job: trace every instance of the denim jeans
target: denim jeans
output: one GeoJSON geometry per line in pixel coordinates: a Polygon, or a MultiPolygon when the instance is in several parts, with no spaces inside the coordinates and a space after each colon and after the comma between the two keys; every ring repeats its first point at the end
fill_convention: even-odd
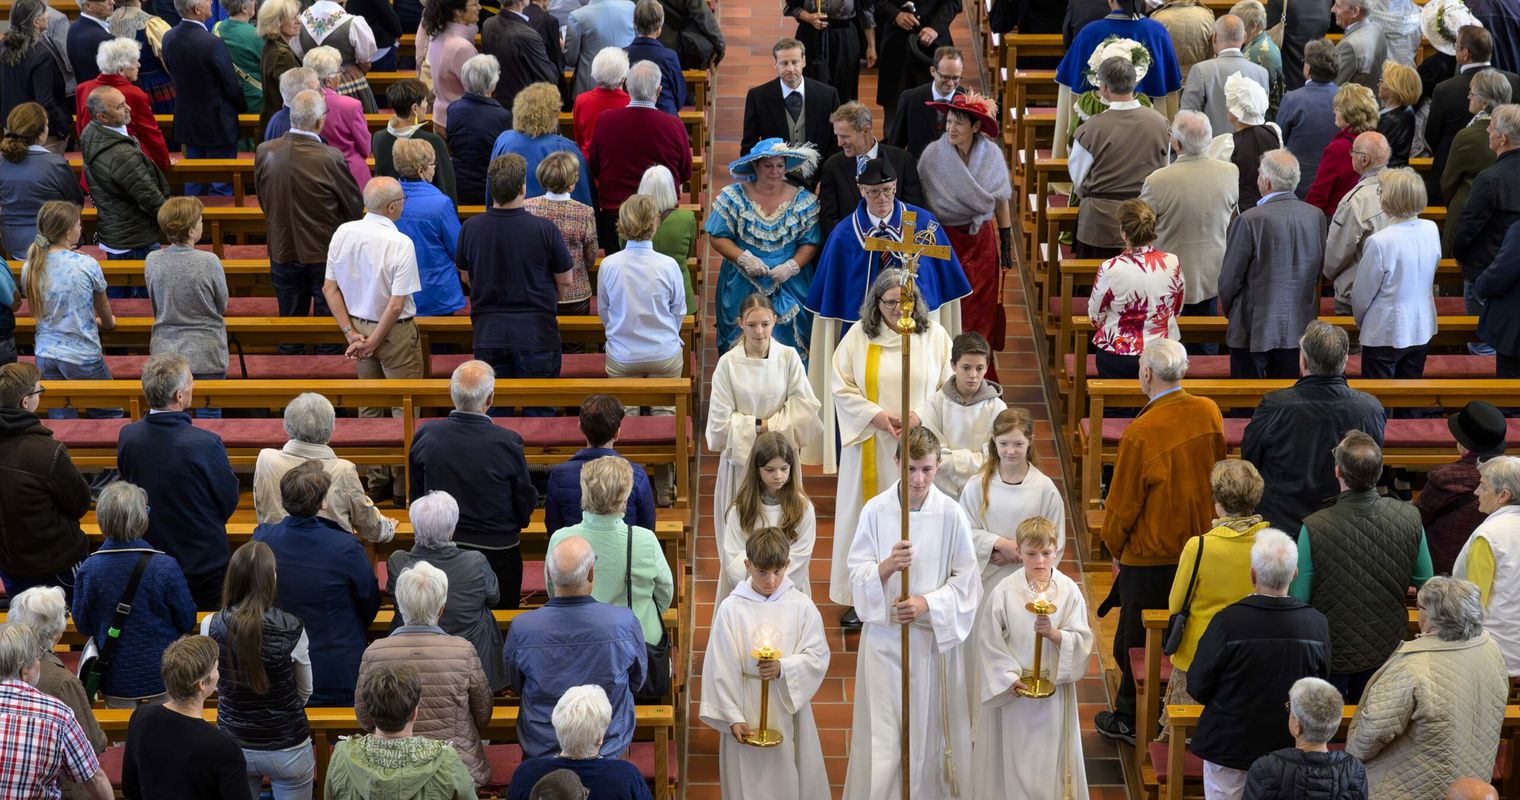
{"type": "Polygon", "coordinates": [[[64,589],[66,600],[71,602],[74,588],[78,564],[68,566],[53,576],[39,577],[19,577],[0,572],[0,581],[4,586],[8,597],[14,598],[20,593],[32,588],[39,587],[57,586],[64,589]]]}
{"type": "MultiPolygon", "coordinates": [[[[148,299],[147,286],[140,286],[128,287],[116,286],[107,288],[107,298],[123,298],[148,299]]],[[[106,253],[107,260],[113,261],[122,260],[144,260],[149,253],[160,249],[161,245],[156,242],[147,247],[133,249],[124,253],[106,253]]]]}
{"type": "MultiPolygon", "coordinates": [[[[1480,316],[1487,302],[1478,297],[1475,290],[1475,282],[1464,279],[1463,284],[1463,295],[1466,314],[1470,316],[1480,316]]],[[[1480,340],[1468,343],[1468,351],[1474,355],[1494,355],[1494,348],[1487,343],[1480,340]]]]}
{"type": "Polygon", "coordinates": [[[251,797],[259,797],[264,777],[269,779],[275,800],[311,800],[313,792],[315,761],[313,748],[309,740],[303,744],[284,750],[266,751],[243,749],[246,762],[246,771],[251,797]]]}
{"type": "MultiPolygon", "coordinates": [[[[112,376],[102,356],[94,362],[82,365],[76,365],[40,356],[36,356],[36,365],[40,372],[42,381],[55,380],[112,380],[112,376]]],[[[86,417],[92,419],[116,419],[124,416],[121,407],[112,409],[86,409],[86,417]]],[[[77,409],[53,408],[48,410],[48,419],[74,419],[79,417],[77,409]]]]}
{"type": "MultiPolygon", "coordinates": [[[[498,379],[523,378],[559,378],[561,370],[561,353],[558,348],[551,350],[533,350],[494,348],[475,348],[475,357],[490,364],[495,371],[498,379]]],[[[554,409],[545,407],[524,407],[522,416],[535,417],[554,416],[554,409]]],[[[491,411],[494,416],[515,416],[514,409],[497,407],[491,411]]]]}
{"type": "MultiPolygon", "coordinates": [[[[235,142],[227,145],[215,146],[198,146],[187,144],[183,145],[185,158],[190,159],[231,159],[237,157],[237,147],[235,142]]],[[[220,182],[208,184],[203,184],[192,182],[185,182],[185,196],[205,195],[232,196],[232,188],[230,183],[220,182]]]]}

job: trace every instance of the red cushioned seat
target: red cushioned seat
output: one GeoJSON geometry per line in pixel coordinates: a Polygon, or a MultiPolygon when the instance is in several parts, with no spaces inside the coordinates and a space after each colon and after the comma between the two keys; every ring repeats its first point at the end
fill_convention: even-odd
{"type": "Polygon", "coordinates": [[[122,786],[122,774],[124,755],[124,745],[111,745],[99,757],[100,766],[108,778],[112,787],[119,790],[122,786]]]}
{"type": "Polygon", "coordinates": [[[1434,355],[1427,358],[1423,377],[1429,379],[1450,379],[1491,378],[1495,376],[1495,366],[1493,357],[1468,355],[1434,355]]]}
{"type": "Polygon", "coordinates": [[[267,245],[248,245],[226,244],[224,248],[224,257],[230,259],[263,259],[268,258],[268,252],[267,245]]]}
{"type": "MultiPolygon", "coordinates": [[[[576,417],[495,417],[496,424],[511,429],[523,437],[525,446],[533,448],[579,448],[586,445],[576,417]]],[[[634,446],[653,446],[673,444],[675,440],[674,417],[631,416],[624,419],[618,440],[620,444],[634,446]]],[[[437,418],[418,420],[419,425],[429,424],[437,418]]],[[[691,436],[691,426],[688,418],[688,436],[691,436]]]]}
{"type": "MultiPolygon", "coordinates": [[[[1145,651],[1142,646],[1128,649],[1128,655],[1132,672],[1137,685],[1143,685],[1146,676],[1145,667],[1145,651]]],[[[1160,666],[1160,682],[1163,688],[1169,681],[1173,668],[1169,657],[1162,655],[1160,666]]]]}
{"type": "MultiPolygon", "coordinates": [[[[1151,762],[1158,780],[1164,782],[1169,766],[1169,759],[1168,742],[1151,742],[1148,746],[1151,762]]],[[[1203,776],[1203,760],[1195,755],[1189,750],[1185,753],[1185,757],[1182,773],[1184,779],[1201,783],[1203,776]]]]}
{"type": "MultiPolygon", "coordinates": [[[[655,778],[655,761],[656,755],[655,742],[632,742],[627,760],[637,766],[646,780],[652,782],[655,778]]],[[[668,744],[667,755],[667,775],[673,778],[678,777],[678,756],[675,742],[671,740],[668,744]]]]}
{"type": "Polygon", "coordinates": [[[356,379],[355,362],[342,355],[249,355],[240,359],[234,351],[229,358],[228,379],[243,378],[242,368],[246,366],[248,379],[356,379]]]}
{"type": "Polygon", "coordinates": [[[1052,295],[1048,300],[1049,313],[1059,319],[1074,316],[1086,316],[1088,309],[1087,298],[1083,297],[1066,298],[1067,311],[1063,312],[1061,305],[1062,297],[1052,295]]]}
{"type": "Polygon", "coordinates": [[[388,564],[386,560],[379,560],[374,565],[374,572],[377,583],[382,593],[385,592],[388,581],[388,564]]]}
{"type": "MultiPolygon", "coordinates": [[[[1244,429],[1249,420],[1228,417],[1223,420],[1223,428],[1228,448],[1238,448],[1243,438],[1244,429]]],[[[1103,441],[1105,445],[1116,445],[1121,435],[1132,419],[1104,419],[1102,427],[1103,441]]],[[[1079,424],[1084,437],[1090,435],[1090,418],[1083,418],[1079,424]]]]}
{"type": "Polygon", "coordinates": [[[503,790],[510,784],[512,775],[517,767],[523,761],[521,747],[516,744],[494,744],[485,746],[485,757],[491,771],[491,776],[486,786],[503,790]]]}
{"type": "Polygon", "coordinates": [[[539,595],[547,596],[547,590],[544,561],[525,561],[523,565],[523,572],[520,595],[524,598],[539,595]]]}
{"type": "MultiPolygon", "coordinates": [[[[228,448],[279,448],[288,440],[281,419],[264,419],[194,420],[196,426],[217,433],[228,448]]],[[[336,448],[399,446],[403,440],[403,420],[387,417],[383,418],[337,418],[330,446],[336,448]]]]}
{"type": "Polygon", "coordinates": [[[82,419],[51,420],[44,417],[41,421],[53,432],[55,438],[71,449],[115,449],[120,430],[132,420],[125,419],[98,420],[82,419]]]}
{"type": "Polygon", "coordinates": [[[82,656],[82,652],[78,650],[70,650],[66,651],[55,651],[54,654],[67,669],[72,673],[77,674],[80,661],[82,656]]]}

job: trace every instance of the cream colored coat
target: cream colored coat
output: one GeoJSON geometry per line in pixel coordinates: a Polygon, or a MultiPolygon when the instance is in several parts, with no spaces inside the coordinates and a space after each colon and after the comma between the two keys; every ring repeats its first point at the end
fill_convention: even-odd
{"type": "Polygon", "coordinates": [[[1384,800],[1440,800],[1450,784],[1465,776],[1489,781],[1497,753],[1509,688],[1506,664],[1497,644],[1485,633],[1468,640],[1449,642],[1428,635],[1402,644],[1370,680],[1349,730],[1346,751],[1365,763],[1371,796],[1384,800]]]}
{"type": "Polygon", "coordinates": [[[1234,164],[1209,158],[1205,155],[1189,156],[1183,155],[1171,164],[1155,171],[1145,181],[1140,196],[1157,214],[1156,240],[1152,243],[1157,250],[1177,255],[1184,278],[1184,304],[1198,303],[1217,296],[1219,275],[1225,252],[1227,228],[1238,211],[1239,171],[1234,164]]]}

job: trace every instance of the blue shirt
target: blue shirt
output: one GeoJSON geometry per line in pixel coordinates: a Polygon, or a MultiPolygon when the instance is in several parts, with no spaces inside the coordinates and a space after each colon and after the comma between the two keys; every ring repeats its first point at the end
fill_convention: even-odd
{"type": "Polygon", "coordinates": [[[525,760],[555,755],[560,751],[551,720],[556,701],[571,687],[590,684],[602,686],[611,701],[611,719],[600,750],[602,756],[616,758],[628,749],[633,737],[635,716],[632,688],[643,684],[647,668],[645,642],[638,620],[629,609],[601,603],[589,596],[552,597],[544,607],[518,616],[509,629],[503,650],[510,685],[521,697],[517,734],[525,760]]]}
{"type": "Polygon", "coordinates": [[[654,250],[650,241],[628,241],[623,251],[606,256],[603,260],[597,276],[597,308],[605,328],[606,356],[623,364],[664,361],[682,354],[684,345],[680,335],[682,320],[687,313],[682,268],[672,258],[654,250]]]}
{"type": "MultiPolygon", "coordinates": [[[[594,208],[589,176],[590,170],[578,146],[572,141],[557,134],[547,134],[536,137],[530,137],[514,130],[506,130],[497,137],[490,156],[491,161],[504,154],[515,153],[524,157],[527,170],[524,200],[540,196],[546,192],[536,177],[537,165],[550,153],[562,151],[573,154],[578,161],[579,173],[576,184],[570,194],[573,199],[594,208]]],[[[487,179],[486,192],[489,205],[489,187],[487,179]]]]}
{"type": "Polygon", "coordinates": [[[1057,68],[1057,82],[1070,88],[1075,95],[1096,88],[1085,75],[1089,59],[1097,48],[1111,35],[1134,40],[1144,47],[1153,60],[1144,77],[1137,83],[1137,91],[1153,98],[1161,98],[1181,88],[1182,82],[1180,66],[1168,30],[1160,23],[1150,18],[1129,19],[1110,16],[1083,25],[1057,68]]]}
{"type": "MultiPolygon", "coordinates": [[[[37,318],[36,335],[36,355],[74,365],[88,365],[103,359],[94,310],[94,294],[105,292],[107,287],[100,265],[95,259],[74,251],[56,251],[49,254],[45,263],[44,297],[40,316],[36,299],[32,299],[31,314],[37,318]]],[[[22,285],[26,284],[27,272],[23,266],[22,285]]]]}
{"type": "Polygon", "coordinates": [[[455,254],[461,225],[454,205],[444,193],[429,182],[403,180],[401,184],[406,198],[401,218],[395,222],[396,228],[413,241],[422,289],[413,295],[417,316],[438,316],[451,315],[465,307],[466,303],[455,265],[455,254]]]}
{"type": "MultiPolygon", "coordinates": [[[[567,461],[552,467],[547,481],[545,511],[545,526],[550,535],[562,528],[578,524],[582,521],[581,495],[579,479],[582,466],[589,461],[606,456],[620,456],[614,449],[588,447],[580,450],[567,461]]],[[[624,522],[654,531],[656,516],[653,494],[647,473],[641,466],[634,464],[632,490],[628,498],[624,522]]]]}

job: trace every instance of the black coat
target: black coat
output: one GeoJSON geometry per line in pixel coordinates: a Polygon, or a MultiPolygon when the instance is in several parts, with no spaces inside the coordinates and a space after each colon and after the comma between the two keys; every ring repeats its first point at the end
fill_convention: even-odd
{"type": "Polygon", "coordinates": [[[468,93],[448,106],[447,144],[454,163],[459,205],[481,205],[489,202],[485,195],[486,177],[491,153],[498,135],[512,127],[512,113],[493,98],[468,93]]]}
{"type": "Polygon", "coordinates": [[[67,56],[78,84],[96,79],[100,72],[97,65],[96,54],[100,45],[113,38],[110,32],[101,24],[81,17],[72,22],[69,26],[66,40],[67,56]]]}
{"type": "Polygon", "coordinates": [[[562,76],[565,66],[565,60],[562,43],[561,26],[558,19],[535,3],[528,3],[522,11],[528,18],[529,25],[537,32],[544,43],[546,55],[554,67],[556,74],[562,76]]]}
{"type": "MultiPolygon", "coordinates": [[[[1469,110],[1468,94],[1473,77],[1481,70],[1469,69],[1440,82],[1431,94],[1431,103],[1424,131],[1424,138],[1433,155],[1433,162],[1430,174],[1438,185],[1456,135],[1471,121],[1473,115],[1469,110]]],[[[1511,83],[1512,97],[1520,97],[1520,77],[1512,73],[1504,73],[1511,83]]]]}
{"type": "Polygon", "coordinates": [[[175,558],[186,576],[220,575],[226,568],[230,554],[225,526],[239,503],[239,482],[219,435],[193,426],[188,412],[164,412],[149,415],[122,428],[117,439],[118,464],[122,478],[144,488],[152,505],[146,537],[149,543],[175,558]]]}
{"type": "Polygon", "coordinates": [[[1187,674],[1188,693],[1205,706],[1190,748],[1197,756],[1215,764],[1243,771],[1258,758],[1293,743],[1283,702],[1294,682],[1303,677],[1329,678],[1331,647],[1328,621],[1322,613],[1296,599],[1252,594],[1218,612],[1205,630],[1187,674]]]}
{"type": "Polygon", "coordinates": [[[64,73],[59,62],[44,40],[38,40],[19,65],[11,65],[0,62],[0,126],[15,107],[25,102],[36,102],[43,106],[47,116],[49,133],[66,138],[73,129],[72,119],[74,108],[72,98],[67,95],[64,73]]]}
{"type": "MultiPolygon", "coordinates": [[[[790,140],[787,110],[783,101],[781,82],[778,78],[750,89],[746,95],[740,154],[747,154],[757,142],[767,138],[790,140]]],[[[806,142],[818,149],[821,159],[825,160],[838,150],[829,116],[837,109],[840,103],[836,90],[827,84],[810,78],[803,78],[804,112],[806,142]]]]}
{"type": "Polygon", "coordinates": [[[409,454],[410,474],[410,497],[420,497],[430,491],[446,491],[461,502],[455,540],[462,543],[496,547],[517,545],[520,529],[529,524],[537,496],[528,475],[522,436],[510,429],[498,425],[485,416],[454,411],[445,419],[418,426],[409,454]]]}
{"type": "Polygon", "coordinates": [[[361,17],[368,23],[374,36],[377,47],[382,48],[394,46],[404,30],[398,13],[389,0],[348,0],[345,8],[349,14],[361,17]]]}
{"type": "MultiPolygon", "coordinates": [[[[930,82],[902,92],[886,141],[892,145],[906,150],[916,159],[920,157],[926,147],[943,133],[944,123],[942,113],[924,104],[933,100],[933,88],[930,82]]],[[[964,94],[964,90],[957,86],[955,95],[964,94]]]]}
{"type": "Polygon", "coordinates": [[[34,414],[19,408],[0,408],[0,473],[6,477],[0,481],[0,571],[16,577],[49,577],[82,561],[89,551],[78,520],[90,509],[90,488],[69,458],[67,449],[34,414]]]}
{"type": "Polygon", "coordinates": [[[1475,287],[1478,296],[1487,301],[1480,314],[1478,333],[1482,340],[1494,346],[1499,353],[1509,356],[1520,355],[1520,225],[1512,225],[1504,236],[1501,246],[1491,265],[1478,276],[1475,287]]]}
{"type": "Polygon", "coordinates": [[[1342,750],[1334,750],[1324,753],[1306,752],[1290,746],[1261,757],[1248,769],[1244,800],[1368,800],[1368,786],[1364,766],[1358,759],[1342,750]]]}
{"type": "Polygon", "coordinates": [[[1299,88],[1304,85],[1303,66],[1303,55],[1306,42],[1324,37],[1331,25],[1330,3],[1325,3],[1278,0],[1266,0],[1266,12],[1268,27],[1276,25],[1283,15],[1284,2],[1287,2],[1287,13],[1281,50],[1283,75],[1287,90],[1299,88]]]}
{"type": "Polygon", "coordinates": [[[176,87],[176,99],[174,117],[174,138],[182,144],[203,147],[234,147],[239,137],[237,114],[246,111],[245,96],[225,44],[200,24],[192,21],[183,21],[164,35],[162,44],[163,62],[176,87]]]}
{"type": "Polygon", "coordinates": [[[1404,106],[1387,111],[1380,115],[1377,131],[1386,137],[1390,150],[1390,158],[1387,166],[1393,168],[1408,166],[1410,154],[1413,143],[1416,116],[1414,108],[1410,106],[1404,106]]]}
{"type": "MultiPolygon", "coordinates": [[[[838,223],[853,214],[861,201],[856,179],[856,160],[840,151],[825,161],[820,172],[819,198],[820,208],[820,232],[824,242],[838,223]]],[[[898,176],[897,198],[906,203],[921,207],[925,205],[914,157],[903,149],[882,143],[877,153],[890,163],[898,176]]]]}
{"type": "Polygon", "coordinates": [[[1492,263],[1510,226],[1520,219],[1520,151],[1512,150],[1496,158],[1493,165],[1479,173],[1472,183],[1467,201],[1457,222],[1458,228],[1452,242],[1452,254],[1461,265],[1464,280],[1476,280],[1479,274],[1492,263]]]}
{"type": "Polygon", "coordinates": [[[1111,12],[1107,0],[1070,0],[1061,24],[1060,30],[1064,47],[1070,47],[1078,32],[1088,23],[1105,17],[1111,12]]]}
{"type": "Polygon", "coordinates": [[[543,39],[529,23],[508,10],[491,18],[482,25],[482,53],[496,56],[501,65],[501,77],[492,96],[505,107],[510,108],[517,94],[529,85],[545,81],[558,88],[562,75],[548,55],[543,39]]]}

